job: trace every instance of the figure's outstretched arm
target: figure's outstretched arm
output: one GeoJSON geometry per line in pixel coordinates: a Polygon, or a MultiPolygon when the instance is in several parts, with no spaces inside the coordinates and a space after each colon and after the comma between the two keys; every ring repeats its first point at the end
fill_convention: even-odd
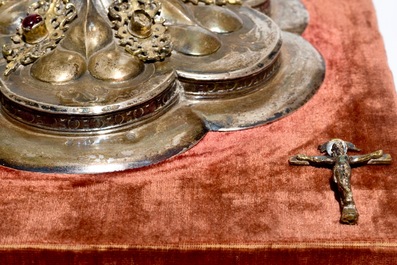
{"type": "Polygon", "coordinates": [[[376,151],[368,154],[362,155],[350,156],[349,160],[350,164],[360,164],[364,163],[377,165],[375,164],[390,164],[392,160],[390,154],[383,154],[383,150],[378,150],[376,151]]]}
{"type": "Polygon", "coordinates": [[[308,165],[312,164],[319,165],[330,165],[334,164],[334,160],[332,157],[326,156],[309,156],[301,154],[297,154],[299,155],[294,156],[289,159],[289,163],[293,165],[308,165]]]}

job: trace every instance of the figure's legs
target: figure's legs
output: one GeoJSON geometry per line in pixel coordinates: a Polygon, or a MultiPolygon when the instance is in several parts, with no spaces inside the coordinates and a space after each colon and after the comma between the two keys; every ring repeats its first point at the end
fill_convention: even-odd
{"type": "Polygon", "coordinates": [[[345,205],[342,206],[342,210],[341,215],[340,222],[346,224],[350,224],[352,225],[357,224],[359,215],[355,205],[353,201],[352,203],[345,205]]]}
{"type": "Polygon", "coordinates": [[[334,172],[335,182],[337,183],[339,192],[340,193],[341,215],[340,222],[346,224],[350,224],[352,225],[357,224],[359,215],[354,202],[353,197],[350,180],[350,172],[334,172]]]}

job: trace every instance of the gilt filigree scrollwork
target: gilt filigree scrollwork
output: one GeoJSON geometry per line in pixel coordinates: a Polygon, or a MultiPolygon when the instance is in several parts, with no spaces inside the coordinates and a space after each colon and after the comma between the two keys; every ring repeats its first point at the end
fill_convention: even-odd
{"type": "Polygon", "coordinates": [[[59,42],[63,39],[65,31],[68,29],[68,24],[76,18],[77,14],[75,6],[67,0],[41,0],[31,5],[29,9],[28,15],[22,22],[15,35],[11,37],[12,43],[3,46],[3,54],[8,63],[4,74],[7,75],[21,65],[27,65],[32,63],[55,48],[59,42]]]}
{"type": "Polygon", "coordinates": [[[116,37],[120,39],[119,44],[124,47],[127,52],[137,57],[143,61],[159,61],[170,55],[172,49],[170,38],[166,31],[168,30],[164,24],[164,20],[159,15],[161,11],[161,2],[154,0],[116,0],[109,8],[109,16],[113,23],[113,27],[116,31],[116,37]]]}

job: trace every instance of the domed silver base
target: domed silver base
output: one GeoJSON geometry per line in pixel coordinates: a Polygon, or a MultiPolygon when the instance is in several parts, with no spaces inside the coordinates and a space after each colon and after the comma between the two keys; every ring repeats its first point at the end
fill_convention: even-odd
{"type": "Polygon", "coordinates": [[[289,33],[282,33],[283,43],[280,55],[280,68],[269,81],[263,83],[250,93],[226,101],[215,99],[208,100],[186,99],[180,100],[162,115],[151,121],[138,126],[129,126],[115,132],[77,135],[49,133],[39,129],[33,129],[8,118],[5,114],[0,114],[0,163],[5,166],[24,170],[44,172],[75,173],[90,173],[109,172],[141,167],[156,163],[187,150],[193,146],[209,131],[225,131],[245,129],[275,121],[300,107],[316,92],[323,80],[325,70],[323,60],[317,51],[308,43],[299,36],[289,33]]]}
{"type": "MultiPolygon", "coordinates": [[[[325,69],[323,60],[317,51],[299,35],[282,31],[277,24],[262,12],[269,12],[288,28],[296,13],[307,22],[303,5],[289,6],[285,4],[300,2],[275,0],[260,0],[260,12],[248,5],[258,5],[257,1],[242,1],[242,5],[205,4],[179,0],[89,0],[83,1],[71,0],[15,1],[9,0],[0,10],[5,25],[0,34],[7,43],[3,48],[4,59],[0,62],[0,70],[3,74],[0,83],[0,165],[30,171],[72,173],[90,173],[109,172],[141,167],[157,163],[191,148],[209,131],[228,131],[245,129],[275,121],[297,109],[313,95],[323,81],[325,69]],[[29,13],[19,25],[16,33],[12,34],[7,23],[14,24],[20,21],[20,10],[28,9],[29,13]]],[[[305,24],[300,21],[290,28],[299,33],[305,24]]]]}

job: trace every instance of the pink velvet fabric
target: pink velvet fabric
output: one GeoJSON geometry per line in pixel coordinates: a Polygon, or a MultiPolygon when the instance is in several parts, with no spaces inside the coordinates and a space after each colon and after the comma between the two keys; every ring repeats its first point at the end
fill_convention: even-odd
{"type": "Polygon", "coordinates": [[[185,256],[192,264],[201,258],[208,257],[201,264],[253,264],[259,260],[302,262],[322,257],[329,261],[347,261],[355,257],[356,264],[390,264],[397,259],[397,163],[387,166],[366,166],[353,169],[352,182],[354,196],[360,215],[359,224],[354,226],[339,225],[340,209],[330,184],[331,169],[289,166],[288,157],[300,153],[318,156],[317,145],[333,138],[341,138],[355,143],[365,153],[381,149],[397,160],[397,97],[386,60],[382,39],[378,31],[375,12],[371,0],[303,0],[311,16],[309,27],[303,35],[322,53],[326,61],[327,71],[324,84],[309,102],[297,111],[274,123],[249,130],[226,133],[210,133],[196,146],[184,154],[154,166],[131,171],[93,175],[62,175],[32,173],[0,168],[0,263],[4,264],[33,257],[64,257],[66,261],[80,259],[88,261],[109,257],[120,258],[129,253],[143,264],[170,264],[163,260],[183,261],[185,256]]]}

